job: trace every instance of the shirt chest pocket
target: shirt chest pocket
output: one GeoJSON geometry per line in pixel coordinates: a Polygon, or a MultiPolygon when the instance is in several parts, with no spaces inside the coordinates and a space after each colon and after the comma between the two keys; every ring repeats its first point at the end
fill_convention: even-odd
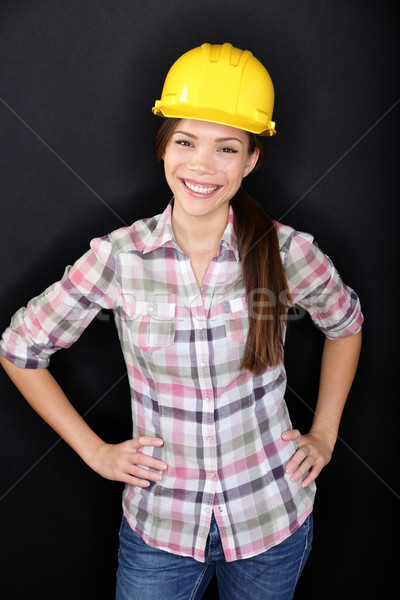
{"type": "Polygon", "coordinates": [[[153,303],[138,301],[127,295],[122,298],[123,317],[127,325],[129,338],[133,345],[138,347],[143,351],[147,353],[151,353],[159,349],[166,348],[174,343],[176,327],[176,305],[174,304],[157,302],[153,303]]]}
{"type": "Polygon", "coordinates": [[[248,312],[246,298],[242,297],[236,299],[224,302],[224,314],[226,334],[227,338],[234,342],[244,344],[246,343],[249,326],[248,312]]]}

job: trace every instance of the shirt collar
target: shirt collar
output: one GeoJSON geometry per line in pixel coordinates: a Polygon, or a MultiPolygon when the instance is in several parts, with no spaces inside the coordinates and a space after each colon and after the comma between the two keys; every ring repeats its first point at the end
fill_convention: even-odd
{"type": "Polygon", "coordinates": [[[228,222],[225,230],[222,236],[221,241],[221,245],[233,251],[236,260],[239,261],[239,254],[237,238],[234,228],[234,212],[232,207],[230,204],[229,209],[228,222]]]}
{"type": "Polygon", "coordinates": [[[144,254],[157,249],[169,242],[175,243],[173,232],[171,219],[173,200],[171,200],[163,213],[159,215],[156,227],[146,235],[143,241],[144,246],[143,251],[144,254]]]}
{"type": "MultiPolygon", "coordinates": [[[[164,212],[159,216],[157,225],[153,231],[149,232],[143,241],[144,246],[143,251],[144,254],[157,249],[169,243],[176,245],[173,232],[172,223],[172,214],[173,198],[167,206],[164,212]]],[[[227,248],[232,250],[237,261],[239,261],[239,256],[237,240],[234,228],[234,212],[232,206],[229,206],[228,222],[225,230],[222,236],[220,246],[227,248]]]]}

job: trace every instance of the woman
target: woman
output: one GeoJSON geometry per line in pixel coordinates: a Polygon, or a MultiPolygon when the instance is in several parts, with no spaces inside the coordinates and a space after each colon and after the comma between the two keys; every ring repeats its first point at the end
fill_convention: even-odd
{"type": "Polygon", "coordinates": [[[251,53],[231,47],[205,44],[184,54],[172,67],[153,111],[164,118],[156,140],[157,156],[174,196],[163,213],[92,241],[90,250],[54,285],[17,312],[2,338],[2,365],[35,410],[72,446],[89,466],[105,478],[125,482],[116,599],[169,600],[201,598],[216,569],[221,599],[292,599],[294,589],[311,548],[313,503],[316,477],[332,456],[343,407],[354,376],[360,349],[362,316],[357,295],[342,281],[329,259],[321,252],[311,236],[271,220],[262,209],[242,188],[242,180],[262,162],[263,150],[258,135],[274,135],[273,86],[267,71],[251,53]],[[101,308],[113,309],[131,386],[133,425],[132,440],[110,445],[97,436],[80,417],[46,368],[52,353],[73,343],[101,308]],[[292,429],[284,397],[283,347],[287,310],[295,304],[305,308],[326,337],[323,353],[319,396],[311,432],[303,435],[292,429]]]}

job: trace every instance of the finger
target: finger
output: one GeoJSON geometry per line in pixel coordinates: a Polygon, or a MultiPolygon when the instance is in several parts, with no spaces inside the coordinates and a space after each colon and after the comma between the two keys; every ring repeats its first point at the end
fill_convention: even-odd
{"type": "Polygon", "coordinates": [[[320,473],[322,469],[322,467],[317,466],[319,465],[314,465],[307,477],[304,480],[301,485],[304,488],[308,487],[317,477],[320,473]]]}
{"type": "Polygon", "coordinates": [[[163,476],[161,473],[153,471],[143,468],[139,466],[131,465],[127,470],[129,475],[142,479],[153,481],[161,481],[163,476]]]}
{"type": "Polygon", "coordinates": [[[158,447],[163,445],[163,440],[159,438],[147,436],[140,436],[137,438],[135,438],[129,441],[130,445],[130,449],[134,452],[132,460],[133,460],[134,464],[140,464],[157,470],[164,471],[167,469],[167,465],[162,461],[146,455],[141,451],[147,446],[151,446],[158,447]],[[139,459],[137,455],[140,457],[139,459]]]}
{"type": "Polygon", "coordinates": [[[283,432],[281,436],[283,440],[287,441],[292,440],[296,440],[300,438],[301,438],[301,436],[300,431],[293,429],[283,432]]]}
{"type": "Polygon", "coordinates": [[[145,488],[150,486],[150,481],[148,480],[135,477],[132,475],[126,475],[120,480],[122,481],[129,484],[133,486],[145,488]]]}
{"type": "Polygon", "coordinates": [[[136,449],[146,446],[162,446],[164,441],[160,438],[148,436],[140,436],[136,438],[133,438],[132,442],[132,446],[136,449]]]}
{"type": "Polygon", "coordinates": [[[305,459],[307,455],[304,449],[299,449],[293,456],[287,465],[285,469],[286,473],[290,473],[294,472],[305,459]]]}
{"type": "Polygon", "coordinates": [[[314,463],[312,458],[310,457],[306,457],[294,472],[292,473],[291,478],[292,481],[295,482],[302,478],[305,475],[314,467],[314,463]]]}
{"type": "Polygon", "coordinates": [[[132,456],[131,460],[133,465],[139,465],[160,471],[165,471],[167,468],[167,464],[161,460],[136,452],[132,456]]]}
{"type": "Polygon", "coordinates": [[[124,470],[117,479],[124,482],[134,486],[144,487],[148,487],[153,482],[158,482],[162,480],[162,475],[158,473],[152,472],[148,470],[134,467],[131,467],[130,470],[124,470]]]}

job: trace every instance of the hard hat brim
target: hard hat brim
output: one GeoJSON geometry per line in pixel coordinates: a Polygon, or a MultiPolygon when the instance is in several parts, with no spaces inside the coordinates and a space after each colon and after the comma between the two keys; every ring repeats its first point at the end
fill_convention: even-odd
{"type": "Polygon", "coordinates": [[[262,136],[272,136],[276,134],[275,123],[271,121],[266,124],[257,125],[246,120],[245,118],[241,119],[236,115],[233,123],[231,115],[215,110],[206,109],[203,114],[199,117],[199,108],[194,108],[193,113],[187,105],[184,112],[181,107],[176,108],[160,106],[161,101],[156,101],[156,105],[152,108],[152,112],[157,116],[168,118],[190,119],[217,123],[250,132],[262,136]]]}

